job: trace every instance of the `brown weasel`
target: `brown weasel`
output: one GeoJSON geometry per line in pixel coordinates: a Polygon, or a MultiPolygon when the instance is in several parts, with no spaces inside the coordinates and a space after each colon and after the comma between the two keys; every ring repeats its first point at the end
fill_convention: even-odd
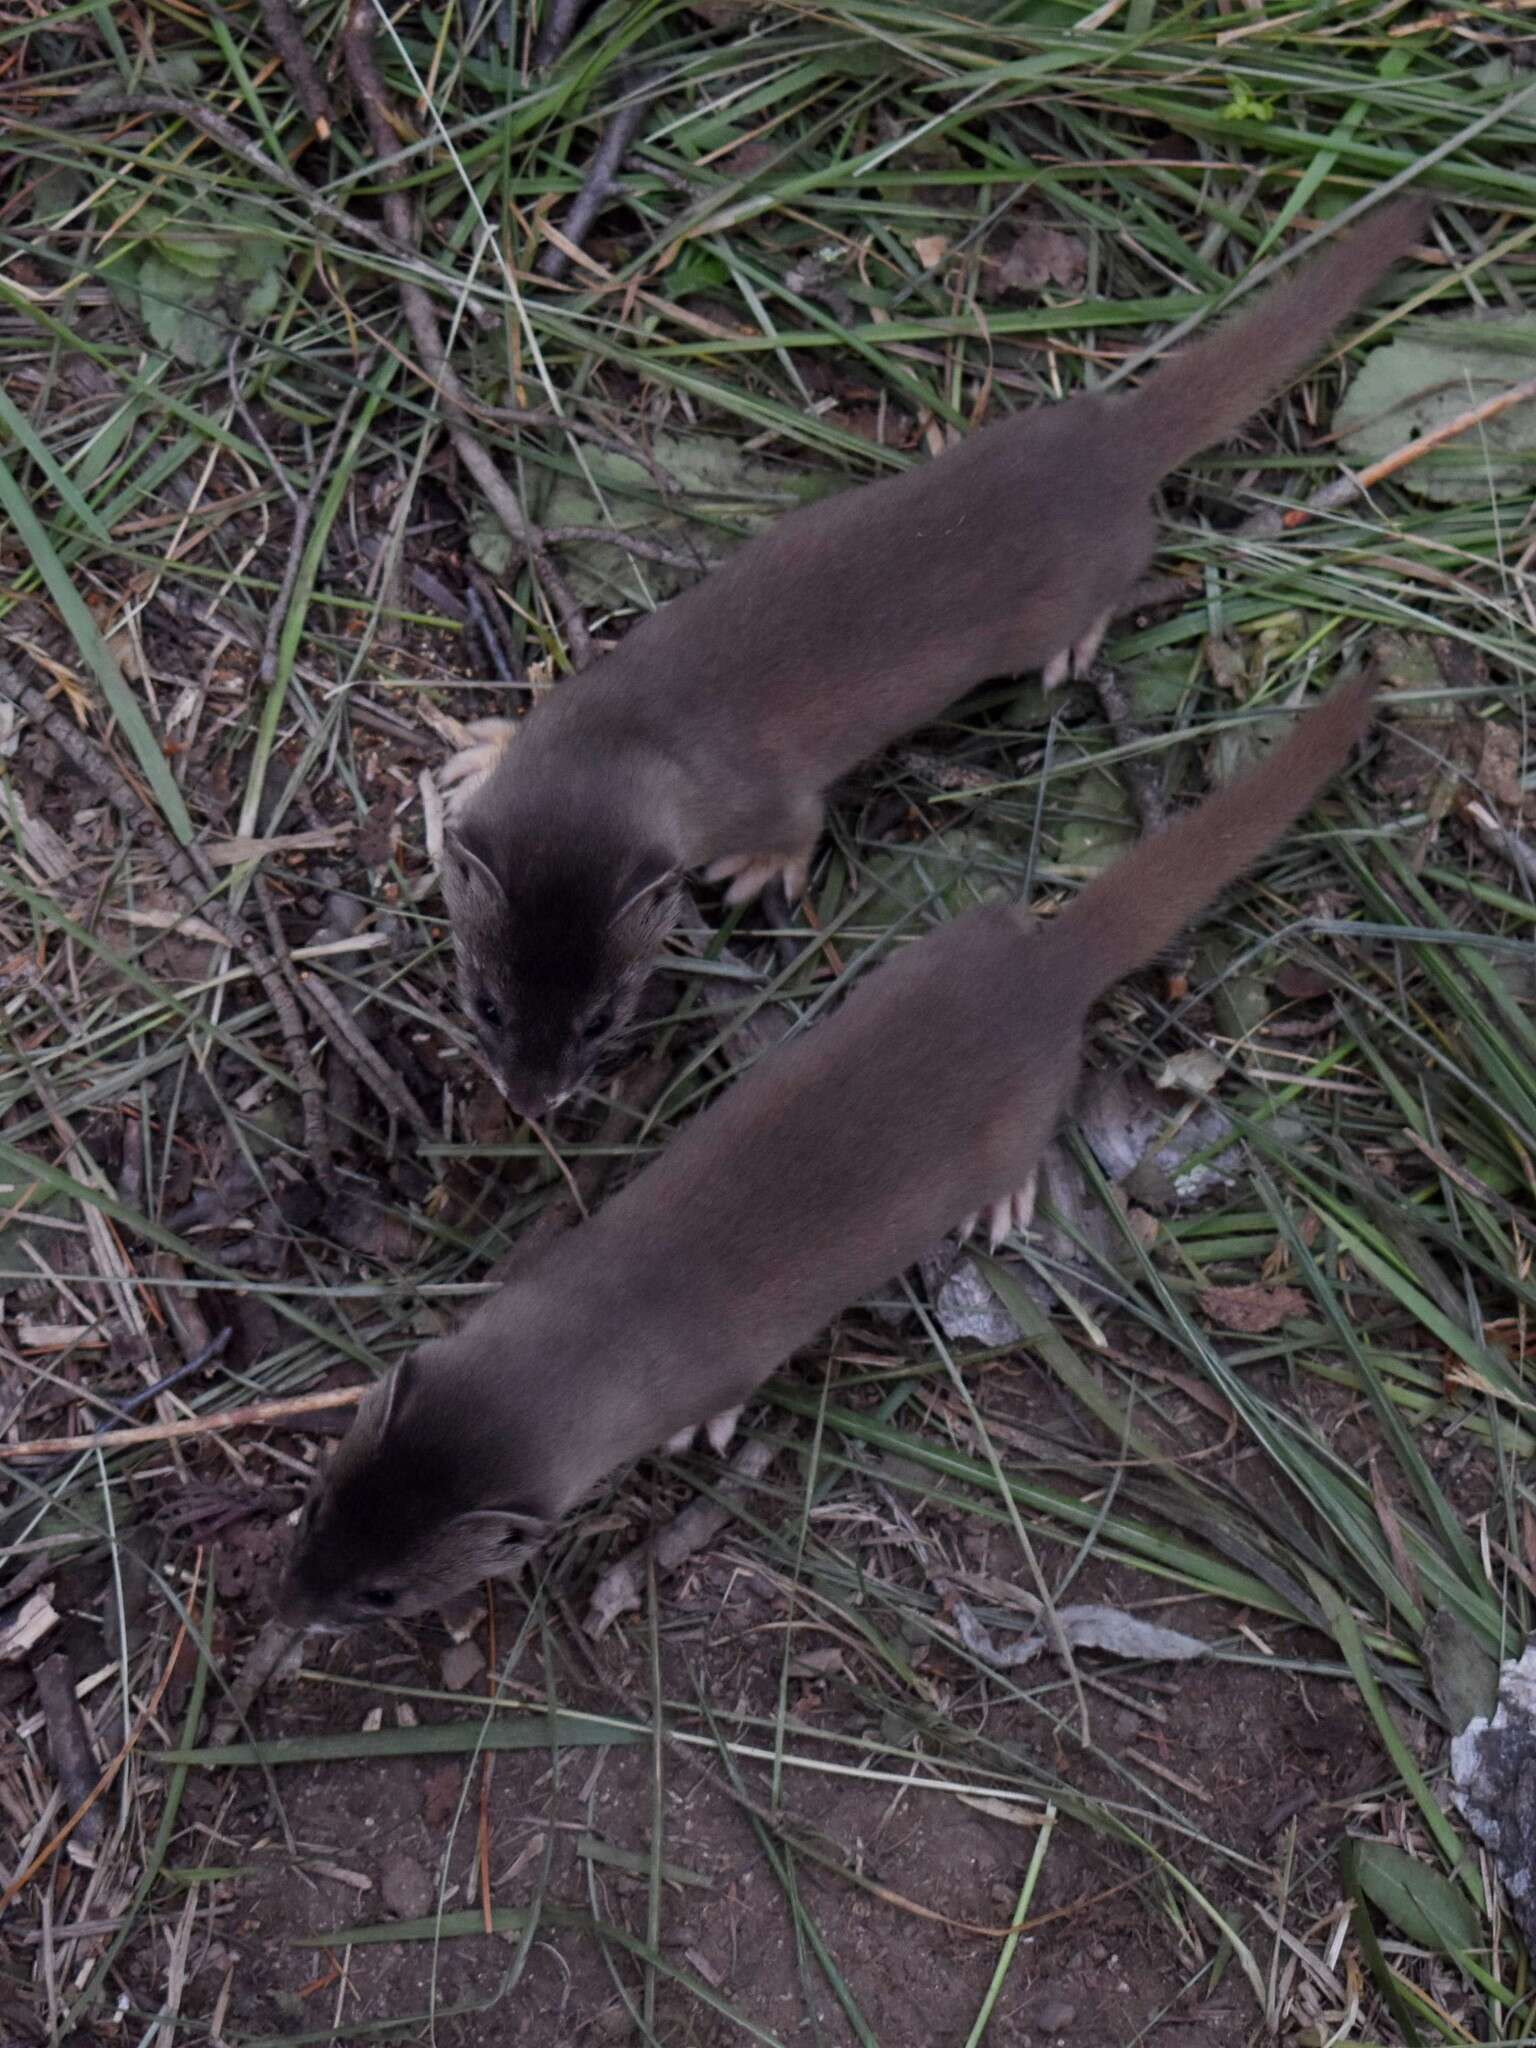
{"type": "Polygon", "coordinates": [[[1245,315],[1160,366],[1132,395],[1075,398],[986,427],[937,460],[795,512],[627,634],[616,651],[558,689],[515,728],[495,720],[447,772],[461,783],[445,848],[444,886],[457,948],[460,996],[492,1071],[513,1109],[535,1116],[565,1099],[629,1022],[657,951],[676,920],[681,875],[700,868],[743,901],[778,876],[793,897],[803,887],[831,783],[983,679],[1042,667],[1048,685],[1092,659],[1112,608],[1146,568],[1155,547],[1150,493],[1170,468],[1233,430],[1312,356],[1332,329],[1421,231],[1428,208],[1417,198],[1386,204],[1245,315]]]}
{"type": "Polygon", "coordinates": [[[1153,955],[1279,835],[1339,766],[1370,719],[1371,684],[1363,680],[1334,691],[1253,771],[1136,848],[1057,916],[1038,925],[1013,906],[976,911],[911,945],[870,976],[832,1017],[770,1052],[617,1197],[483,1302],[451,1336],[425,1344],[370,1394],[307,1504],[279,1600],[293,1625],[343,1625],[433,1608],[484,1577],[514,1569],[542,1531],[615,1467],[736,1406],[841,1309],[916,1260],[963,1216],[1028,1184],[1074,1088],[1088,1007],[1107,987],[1153,955]]]}

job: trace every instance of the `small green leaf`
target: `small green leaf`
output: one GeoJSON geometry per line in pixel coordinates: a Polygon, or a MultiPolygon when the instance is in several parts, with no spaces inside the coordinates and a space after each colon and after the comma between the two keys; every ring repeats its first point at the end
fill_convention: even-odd
{"type": "Polygon", "coordinates": [[[1370,1901],[1413,1943],[1453,1955],[1470,1952],[1481,1944],[1482,1935],[1476,1910],[1467,1895],[1440,1872],[1387,1841],[1356,1840],[1355,1861],[1361,1888],[1370,1901]]]}
{"type": "Polygon", "coordinates": [[[492,579],[500,579],[509,572],[518,553],[504,525],[487,504],[477,500],[470,508],[468,523],[470,546],[475,559],[492,579]]]}
{"type": "Polygon", "coordinates": [[[1470,1627],[1450,1607],[1442,1607],[1433,1615],[1423,1638],[1423,1650],[1434,1694],[1451,1735],[1460,1734],[1475,1717],[1493,1715],[1498,1702],[1498,1667],[1470,1627]]]}
{"type": "Polygon", "coordinates": [[[194,53],[187,48],[157,54],[156,63],[160,81],[166,90],[182,95],[193,93],[201,81],[202,67],[194,53]]]}
{"type": "Polygon", "coordinates": [[[136,280],[139,298],[140,317],[152,340],[168,354],[177,355],[177,340],[185,307],[195,288],[190,278],[156,253],[149,252],[141,259],[136,280]]]}
{"type": "Polygon", "coordinates": [[[229,244],[217,234],[183,229],[163,233],[156,238],[156,253],[167,262],[203,280],[215,283],[229,267],[231,256],[229,244]]]}
{"type": "Polygon", "coordinates": [[[280,271],[271,270],[259,279],[244,296],[242,313],[245,324],[254,326],[268,318],[276,308],[282,296],[283,277],[280,271]]]}
{"type": "Polygon", "coordinates": [[[33,190],[31,216],[34,223],[44,225],[62,215],[77,203],[86,190],[85,181],[73,167],[58,164],[45,172],[38,180],[33,190]]]}
{"type": "Polygon", "coordinates": [[[270,235],[253,231],[249,220],[235,217],[232,224],[234,228],[233,255],[230,274],[236,281],[265,281],[268,277],[281,274],[286,267],[287,254],[283,243],[270,235]]]}

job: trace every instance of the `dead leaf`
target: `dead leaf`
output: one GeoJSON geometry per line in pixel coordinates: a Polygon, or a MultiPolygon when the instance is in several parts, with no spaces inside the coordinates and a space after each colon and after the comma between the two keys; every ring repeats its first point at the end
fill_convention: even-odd
{"type": "Polygon", "coordinates": [[[914,252],[925,268],[931,269],[940,262],[949,249],[949,239],[941,234],[916,237],[912,245],[914,252]]]}
{"type": "Polygon", "coordinates": [[[378,870],[386,866],[392,857],[395,838],[394,822],[397,805],[394,794],[387,791],[372,804],[356,839],[355,851],[360,864],[367,870],[378,870]]]}
{"type": "Polygon", "coordinates": [[[1331,984],[1327,977],[1300,962],[1287,960],[1273,977],[1273,985],[1278,994],[1290,1001],[1313,1000],[1329,993],[1331,984]]]}
{"type": "Polygon", "coordinates": [[[451,1691],[460,1692],[466,1689],[486,1667],[485,1654],[473,1640],[455,1644],[442,1654],[440,1668],[443,1682],[451,1691]]]}
{"type": "Polygon", "coordinates": [[[30,1653],[58,1622],[60,1616],[52,1603],[53,1581],[31,1592],[21,1605],[0,1622],[0,1663],[17,1662],[30,1653]]]}
{"type": "Polygon", "coordinates": [[[445,1829],[459,1805],[462,1785],[462,1765],[450,1762],[438,1766],[427,1773],[422,1783],[422,1818],[427,1831],[435,1837],[445,1829]]]}
{"type": "Polygon", "coordinates": [[[1227,638],[1213,634],[1207,636],[1203,644],[1207,664],[1218,687],[1242,702],[1248,695],[1248,676],[1242,650],[1227,638]]]}
{"type": "Polygon", "coordinates": [[[1024,226],[1001,258],[985,258],[991,289],[983,295],[995,297],[1005,292],[1038,292],[1050,284],[1069,292],[1081,292],[1086,279],[1086,254],[1080,238],[1038,222],[1024,226]]]}
{"type": "Polygon", "coordinates": [[[1474,774],[1480,793],[1518,815],[1524,800],[1520,736],[1513,728],[1487,719],[1478,721],[1479,755],[1474,774]]]}
{"type": "Polygon", "coordinates": [[[819,1678],[834,1675],[842,1675],[844,1671],[843,1652],[839,1646],[832,1645],[802,1653],[793,1657],[790,1666],[790,1676],[798,1678],[819,1678]]]}
{"type": "Polygon", "coordinates": [[[1173,1056],[1165,1064],[1153,1083],[1159,1090],[1180,1089],[1196,1096],[1207,1096],[1212,1094],[1225,1071],[1225,1062],[1215,1053],[1203,1049],[1173,1056]]]}
{"type": "Polygon", "coordinates": [[[1520,736],[1512,726],[1481,718],[1461,709],[1451,718],[1405,719],[1388,728],[1376,774],[1377,788],[1384,794],[1424,805],[1433,817],[1443,817],[1454,805],[1479,797],[1518,817],[1525,804],[1520,736]]]}
{"type": "Polygon", "coordinates": [[[1264,1334],[1276,1328],[1287,1318],[1309,1314],[1311,1305],[1307,1296],[1295,1287],[1253,1284],[1234,1287],[1209,1287],[1201,1290],[1198,1297],[1201,1307],[1210,1319],[1225,1328],[1247,1334],[1264,1334]]]}

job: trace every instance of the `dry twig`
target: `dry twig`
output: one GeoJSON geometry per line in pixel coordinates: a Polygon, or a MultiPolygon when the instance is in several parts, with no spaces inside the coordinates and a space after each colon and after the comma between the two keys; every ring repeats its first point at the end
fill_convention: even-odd
{"type": "Polygon", "coordinates": [[[263,1425],[358,1404],[368,1388],[361,1386],[275,1399],[174,1422],[160,1422],[72,1436],[36,1439],[16,1444],[0,1444],[0,1461],[13,1462],[29,1458],[111,1450],[220,1434],[228,1429],[263,1425]]]}
{"type": "Polygon", "coordinates": [[[760,1439],[751,1439],[738,1451],[721,1486],[719,1499],[706,1497],[694,1501],[662,1529],[608,1568],[593,1591],[584,1626],[589,1635],[600,1636],[620,1614],[638,1609],[648,1561],[653,1561],[659,1572],[670,1572],[703,1548],[734,1519],[733,1497],[763,1476],[775,1455],[775,1447],[760,1439]]]}
{"type": "MultiPolygon", "coordinates": [[[[230,121],[209,108],[165,94],[142,93],[104,96],[83,104],[55,107],[48,122],[27,123],[45,134],[111,118],[141,119],[154,115],[183,120],[300,203],[306,216],[319,218],[347,236],[363,240],[396,260],[418,265],[420,253],[412,246],[395,241],[388,231],[326,199],[286,164],[279,163],[246,137],[230,121]]],[[[22,127],[19,117],[11,116],[12,126],[22,127]]]]}
{"type": "Polygon", "coordinates": [[[33,1674],[47,1729],[49,1749],[67,1808],[82,1810],[76,1833],[88,1846],[101,1839],[102,1819],[99,1807],[87,1803],[100,1774],[75,1688],[75,1677],[70,1658],[61,1651],[41,1661],[33,1674]]]}
{"type": "MultiPolygon", "coordinates": [[[[1231,538],[1235,540],[1277,538],[1322,513],[1338,510],[1368,492],[1373,486],[1454,439],[1523,402],[1536,399],[1535,376],[1505,389],[1357,472],[1350,471],[1315,490],[1302,505],[1289,508],[1266,507],[1245,521],[1231,538]]],[[[1186,577],[1168,575],[1144,579],[1115,610],[1118,618],[1191,596],[1191,584],[1186,577]]]]}
{"type": "Polygon", "coordinates": [[[1162,831],[1168,822],[1160,775],[1153,763],[1140,757],[1134,750],[1146,738],[1134,719],[1128,700],[1115,672],[1101,661],[1094,664],[1092,677],[1102,710],[1118,746],[1126,755],[1119,765],[1131,794],[1143,832],[1149,835],[1162,831]]]}
{"type": "MultiPolygon", "coordinates": [[[[319,1075],[312,1061],[307,1061],[308,1073],[300,1071],[301,1108],[306,1148],[323,1183],[330,1184],[335,1178],[324,1098],[319,1075]]],[[[295,1005],[302,992],[289,952],[269,882],[265,876],[257,874],[254,885],[256,897],[266,928],[276,970],[295,1005]]],[[[302,1036],[302,1026],[295,1007],[293,1020],[302,1036]]]]}
{"type": "MultiPolygon", "coordinates": [[[[454,449],[516,545],[523,549],[552,599],[577,667],[585,666],[592,653],[590,636],[580,606],[545,551],[538,530],[529,522],[517,496],[471,430],[467,398],[449,362],[434,310],[423,288],[404,275],[398,281],[401,304],[425,373],[437,389],[454,449]]],[[[392,241],[414,251],[415,239],[411,205],[398,184],[398,148],[384,84],[374,57],[375,12],[372,0],[353,0],[342,34],[345,66],[365,111],[374,153],[385,181],[384,218],[392,241]]]]}
{"type": "Polygon", "coordinates": [[[349,1011],[343,1006],[320,977],[307,972],[297,977],[297,986],[306,1006],[343,1058],[356,1067],[390,1115],[422,1135],[433,1135],[435,1127],[412,1095],[371,1044],[349,1011]]]}
{"type": "Polygon", "coordinates": [[[535,70],[544,70],[554,64],[563,53],[575,31],[589,0],[546,0],[539,36],[533,53],[532,64],[535,70]]]}
{"type": "Polygon", "coordinates": [[[637,95],[610,117],[582,185],[560,225],[563,245],[552,242],[540,253],[535,267],[542,276],[555,281],[564,277],[571,260],[571,250],[580,250],[591,227],[616,187],[616,177],[625,155],[645,117],[649,102],[637,95]]]}
{"type": "MultiPolygon", "coordinates": [[[[155,1715],[178,1664],[188,1633],[188,1623],[183,1619],[154,1692],[135,1725],[112,1760],[91,1789],[84,1804],[79,1807],[0,1894],[0,1914],[78,1829],[114,1780],[155,1715]]],[[[198,1550],[184,1608],[190,1613],[201,1579],[203,1552],[198,1550]]]]}
{"type": "Polygon", "coordinates": [[[331,132],[331,109],[324,87],[287,0],[258,0],[268,35],[280,58],[299,105],[312,124],[316,135],[322,141],[328,140],[331,132]]]}

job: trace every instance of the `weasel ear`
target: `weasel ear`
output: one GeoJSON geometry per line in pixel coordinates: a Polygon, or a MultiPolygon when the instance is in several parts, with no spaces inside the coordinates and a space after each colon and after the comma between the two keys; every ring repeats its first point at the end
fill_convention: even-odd
{"type": "Polygon", "coordinates": [[[461,908],[467,910],[505,907],[507,900],[505,889],[491,867],[477,854],[460,833],[449,828],[444,835],[443,887],[452,913],[457,915],[461,908]]]}
{"type": "Polygon", "coordinates": [[[374,1444],[382,1443],[399,1422],[411,1398],[416,1370],[414,1356],[408,1355],[398,1363],[385,1380],[376,1384],[366,1397],[359,1419],[364,1420],[371,1431],[374,1444]]]}
{"type": "Polygon", "coordinates": [[[618,906],[613,913],[613,921],[617,922],[649,898],[654,897],[675,885],[680,877],[681,869],[671,855],[661,849],[652,849],[643,854],[634,864],[620,889],[618,906]]]}
{"type": "Polygon", "coordinates": [[[514,1510],[471,1510],[454,1517],[448,1528],[449,1535],[458,1534],[473,1545],[484,1561],[483,1570],[494,1575],[515,1573],[552,1532],[554,1523],[514,1510]]]}

